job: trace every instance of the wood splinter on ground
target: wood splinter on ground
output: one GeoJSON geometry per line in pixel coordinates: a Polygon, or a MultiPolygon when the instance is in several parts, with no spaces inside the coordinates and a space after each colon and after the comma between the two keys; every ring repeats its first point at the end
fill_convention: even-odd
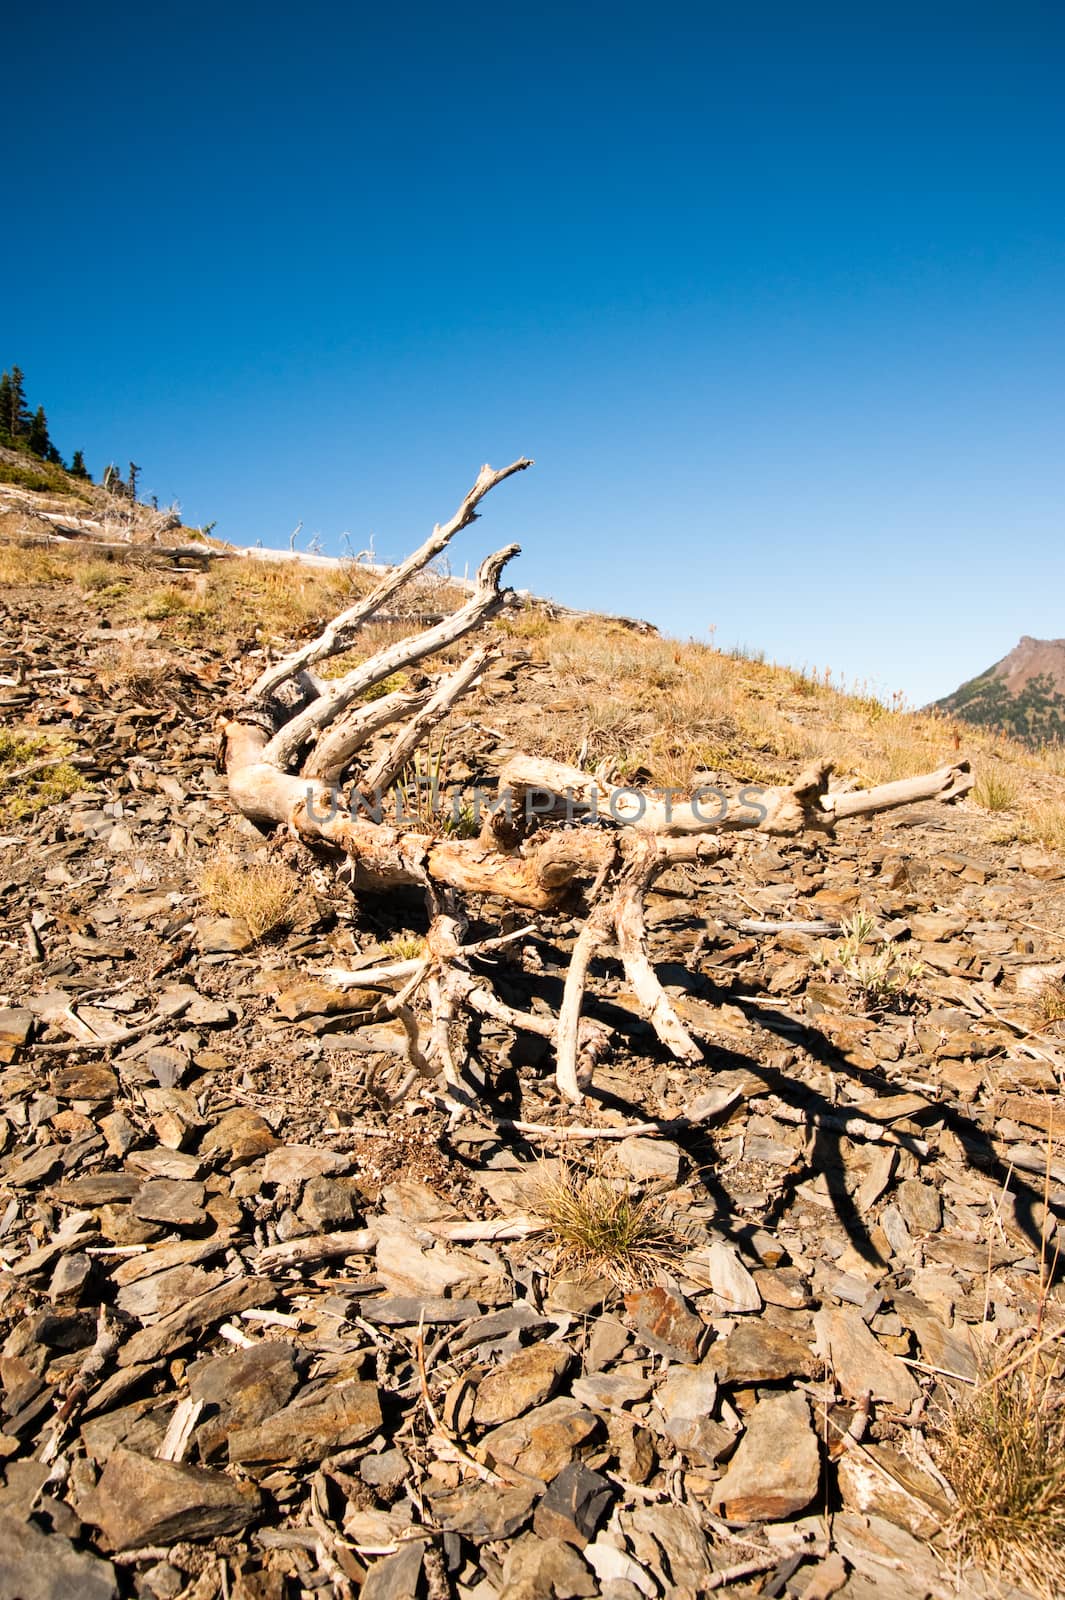
{"type": "Polygon", "coordinates": [[[734,836],[831,832],[838,822],[932,799],[952,801],[973,784],[968,761],[865,791],[829,790],[831,764],[818,761],[789,786],[740,789],[734,797],[642,793],[561,763],[521,755],[504,765],[492,806],[476,838],[455,837],[387,823],[381,800],[458,701],[472,690],[495,657],[481,646],[426,692],[394,692],[366,703],[364,696],[396,672],[427,660],[469,636],[516,601],[500,578],[520,546],[507,545],[482,561],[470,598],[453,614],[380,650],[336,679],[321,679],[314,667],[351,648],[359,632],[478,515],[479,502],[497,485],[533,464],[524,457],[497,471],[485,465],[453,516],[365,596],[330,621],[318,636],[264,670],[224,726],[221,759],[234,805],[258,825],[282,825],[305,844],[347,856],[355,889],[378,894],[409,885],[424,887],[432,915],[425,957],[408,976],[398,1002],[383,1002],[404,1021],[411,1067],[396,1098],[423,1072],[442,1075],[451,1093],[466,1094],[455,1042],[461,1018],[476,1013],[552,1041],[560,1094],[578,1104],[610,1046],[610,1030],[582,1014],[590,963],[606,950],[619,957],[632,991],[663,1046],[680,1062],[696,1064],[703,1053],[679,1017],[647,954],[643,899],[658,876],[672,866],[713,861],[735,847],[734,836]],[[585,909],[556,1019],[518,1010],[504,1003],[469,965],[464,904],[470,896],[489,896],[533,913],[550,911],[586,882],[585,909]],[[392,725],[399,730],[371,764],[360,760],[376,736],[392,725]],[[425,1023],[412,1003],[423,990],[432,1015],[425,1023]]]}

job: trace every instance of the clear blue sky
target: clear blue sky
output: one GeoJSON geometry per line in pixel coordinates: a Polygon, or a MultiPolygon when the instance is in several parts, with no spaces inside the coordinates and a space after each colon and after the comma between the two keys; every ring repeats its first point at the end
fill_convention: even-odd
{"type": "Polygon", "coordinates": [[[298,519],[334,551],[342,535],[396,557],[452,510],[481,462],[535,456],[535,470],[502,486],[453,552],[457,568],[513,537],[525,547],[511,581],[574,604],[645,615],[670,632],[750,646],[926,701],[1005,654],[1021,633],[1065,636],[1063,361],[1065,354],[1065,14],[1059,4],[628,4],[275,5],[87,6],[62,1],[6,23],[4,236],[0,366],[19,361],[63,451],[82,446],[92,471],[135,457],[145,486],[232,541],[283,544],[298,519]]]}

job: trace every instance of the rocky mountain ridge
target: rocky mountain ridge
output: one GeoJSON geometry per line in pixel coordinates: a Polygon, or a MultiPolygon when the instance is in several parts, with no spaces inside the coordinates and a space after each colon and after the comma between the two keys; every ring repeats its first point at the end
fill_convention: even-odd
{"type": "Polygon", "coordinates": [[[1013,738],[1036,745],[1065,740],[1065,639],[1040,639],[1023,635],[1017,645],[1002,659],[936,703],[934,708],[968,722],[1002,730],[1013,738]]]}

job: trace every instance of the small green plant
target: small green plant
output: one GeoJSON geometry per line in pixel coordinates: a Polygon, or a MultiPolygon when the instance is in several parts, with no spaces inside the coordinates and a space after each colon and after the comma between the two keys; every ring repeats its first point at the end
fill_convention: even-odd
{"type": "Polygon", "coordinates": [[[462,801],[461,796],[448,794],[448,758],[445,733],[434,749],[430,746],[417,750],[393,787],[392,813],[417,832],[433,837],[475,837],[479,829],[472,804],[462,801]]]}
{"type": "Polygon", "coordinates": [[[398,935],[379,947],[378,955],[394,961],[407,961],[421,959],[425,954],[425,941],[422,937],[414,935],[398,935]]]}
{"type": "Polygon", "coordinates": [[[0,816],[9,821],[23,820],[34,816],[46,807],[63,801],[83,786],[82,778],[68,758],[74,753],[74,745],[39,734],[20,736],[7,729],[0,729],[0,816]]]}
{"type": "Polygon", "coordinates": [[[286,865],[267,862],[245,862],[224,855],[206,866],[200,877],[200,891],[210,908],[217,914],[242,919],[257,942],[292,927],[298,915],[301,898],[299,879],[286,865]]]}
{"type": "Polygon", "coordinates": [[[363,693],[362,699],[365,703],[383,698],[387,695],[403,688],[407,680],[407,675],[403,671],[392,674],[373,685],[363,693]]]}
{"type": "Polygon", "coordinates": [[[1061,1380],[1054,1376],[1054,1363],[1037,1344],[999,1371],[985,1375],[972,1393],[949,1404],[937,1441],[938,1464],[957,1498],[947,1536],[962,1556],[1051,1600],[1065,1592],[1065,1418],[1061,1380]]]}
{"type": "Polygon", "coordinates": [[[871,941],[876,932],[876,923],[874,918],[863,909],[859,908],[852,918],[841,920],[842,939],[837,948],[838,957],[842,964],[852,963],[858,959],[862,947],[871,941]]]}
{"type": "Polygon", "coordinates": [[[625,1289],[653,1283],[663,1271],[675,1265],[685,1242],[663,1217],[660,1199],[641,1195],[626,1181],[610,1179],[600,1173],[585,1174],[563,1164],[558,1176],[545,1180],[535,1195],[535,1211],[544,1220],[556,1271],[585,1278],[606,1277],[625,1289]]]}
{"type": "Polygon", "coordinates": [[[858,960],[848,972],[848,976],[858,990],[863,1003],[869,1010],[883,1010],[892,1008],[911,997],[915,985],[925,971],[921,962],[904,956],[897,946],[887,943],[875,954],[858,960]]]}
{"type": "Polygon", "coordinates": [[[866,948],[877,932],[874,919],[863,910],[858,910],[852,918],[842,922],[843,937],[835,948],[835,962],[858,992],[860,1000],[867,1010],[883,1010],[895,1007],[910,996],[924,969],[920,961],[907,956],[901,946],[889,941],[870,953],[866,948]]]}

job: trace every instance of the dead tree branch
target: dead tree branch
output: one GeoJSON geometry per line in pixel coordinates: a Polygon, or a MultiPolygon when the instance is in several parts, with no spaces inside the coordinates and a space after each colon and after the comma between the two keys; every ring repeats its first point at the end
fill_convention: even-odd
{"type": "Polygon", "coordinates": [[[840,822],[924,800],[955,800],[972,785],[967,761],[865,791],[830,789],[831,765],[817,762],[788,786],[744,788],[729,796],[709,787],[688,793],[634,790],[558,762],[522,754],[508,761],[499,777],[496,805],[476,838],[456,838],[426,822],[387,821],[382,801],[444,716],[476,685],[493,656],[481,647],[429,687],[397,691],[365,704],[363,697],[391,675],[446,650],[498,613],[512,598],[499,579],[519,547],[510,544],[482,562],[471,597],[455,612],[377,652],[335,681],[318,681],[310,668],[338,652],[477,515],[478,503],[500,482],[532,464],[523,457],[498,472],[485,466],[453,517],[365,597],[329,622],[316,638],[264,670],[224,731],[223,752],[231,799],[243,814],[262,825],[283,827],[310,847],[327,847],[347,858],[356,892],[386,892],[411,885],[425,890],[432,915],[424,957],[339,976],[344,981],[402,985],[374,1014],[399,1017],[408,1040],[408,1070],[399,1094],[430,1068],[441,1073],[452,1097],[469,1097],[462,1083],[467,1049],[463,1020],[470,1012],[553,1042],[559,1092],[577,1103],[611,1042],[610,1030],[583,1014],[593,961],[608,950],[620,958],[631,990],[665,1050],[690,1065],[703,1057],[664,989],[648,955],[643,899],[658,875],[671,866],[714,862],[736,846],[728,837],[745,832],[786,836],[809,830],[829,832],[840,822]],[[470,964],[514,937],[508,934],[465,947],[465,902],[479,896],[537,913],[552,912],[579,883],[585,886],[584,919],[573,949],[557,1018],[507,1004],[470,964]],[[277,692],[295,682],[302,697],[295,710],[277,692]],[[432,1018],[415,1016],[416,993],[424,989],[432,1018]],[[338,787],[347,777],[352,785],[345,800],[338,787]],[[398,722],[398,731],[384,744],[380,737],[398,722]]]}

